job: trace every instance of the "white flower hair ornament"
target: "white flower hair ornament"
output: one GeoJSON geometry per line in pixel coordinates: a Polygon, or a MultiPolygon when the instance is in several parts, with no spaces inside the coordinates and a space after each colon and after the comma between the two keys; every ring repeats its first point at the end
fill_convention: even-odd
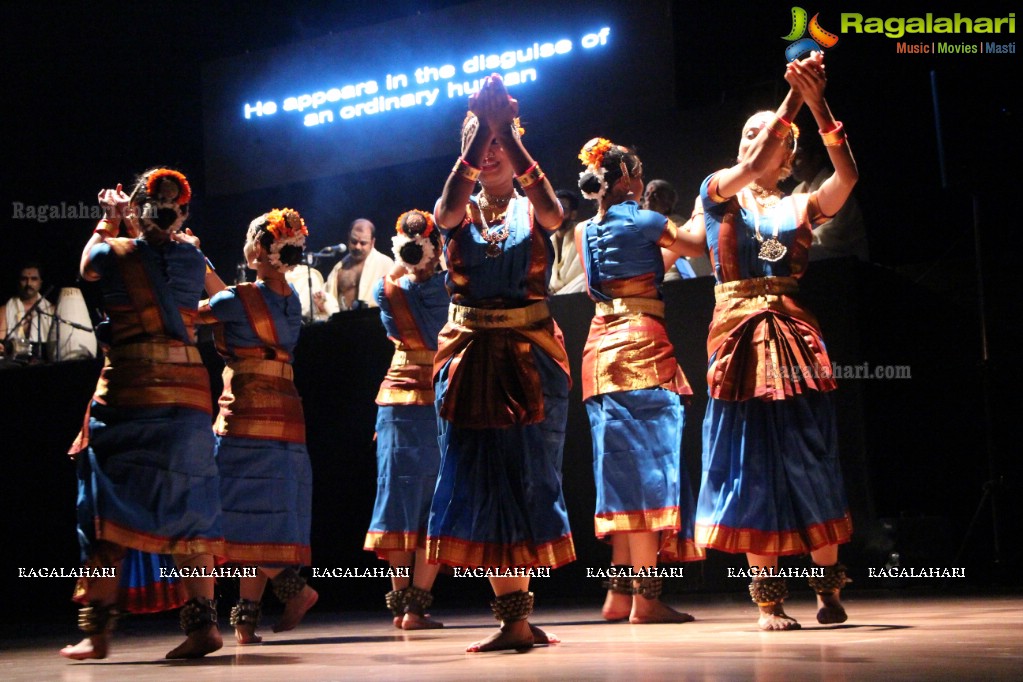
{"type": "Polygon", "coordinates": [[[580,175],[580,181],[587,172],[596,176],[600,184],[597,192],[588,192],[580,188],[583,196],[587,199],[600,202],[608,189],[608,184],[605,177],[606,171],[602,165],[605,153],[614,147],[608,139],[598,137],[592,139],[584,145],[578,157],[586,168],[580,175]]]}
{"type": "Polygon", "coordinates": [[[404,267],[406,271],[410,273],[418,267],[422,262],[431,262],[437,253],[430,236],[435,227],[432,215],[428,212],[417,209],[413,209],[402,214],[396,222],[396,234],[392,239],[392,252],[397,263],[404,267]],[[406,263],[401,256],[401,249],[408,243],[415,243],[422,251],[422,256],[418,263],[412,264],[406,263]],[[410,236],[406,228],[406,221],[415,214],[420,216],[426,224],[422,231],[410,236]]]}
{"type": "Polygon", "coordinates": [[[301,215],[296,210],[288,208],[270,210],[266,217],[265,231],[272,235],[273,241],[269,249],[268,261],[277,271],[288,272],[294,269],[297,264],[285,264],[281,262],[280,251],[286,246],[294,246],[304,249],[308,234],[308,230],[301,215]]]}

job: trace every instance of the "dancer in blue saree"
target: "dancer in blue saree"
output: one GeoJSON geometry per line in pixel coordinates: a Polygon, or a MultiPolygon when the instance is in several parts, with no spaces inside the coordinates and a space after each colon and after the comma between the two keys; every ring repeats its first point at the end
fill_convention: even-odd
{"type": "Polygon", "coordinates": [[[591,426],[597,498],[594,527],[598,538],[611,540],[612,568],[627,575],[611,577],[602,615],[609,620],[629,619],[631,623],[689,622],[693,616],[675,611],[660,601],[662,577],[641,574],[656,567],[658,561],[699,561],[705,555],[693,542],[694,500],[681,453],[684,413],[680,397],[693,393],[677,362],[664,325],[664,304],[660,293],[666,265],[682,255],[701,255],[705,247],[701,238],[657,212],[639,209],[636,199],[643,191],[642,163],[636,153],[600,137],[586,143],[579,157],[586,167],[578,182],[585,197],[599,202],[596,216],[576,227],[576,237],[586,274],[588,294],[597,304],[583,355],[583,397],[591,426]],[[633,571],[643,577],[633,580],[633,571]]]}
{"type": "MultiPolygon", "coordinates": [[[[470,99],[470,113],[463,125],[462,151],[433,213],[445,239],[448,290],[451,297],[449,320],[440,335],[434,374],[440,426],[441,467],[429,522],[427,547],[429,559],[455,566],[505,570],[560,566],[576,558],[561,487],[561,464],[567,414],[569,371],[562,337],[545,304],[553,251],[548,236],[562,222],[562,209],[548,180],[523,147],[517,121],[518,103],[509,97],[499,75],[487,77],[479,92],[470,99]],[[526,196],[517,193],[512,180],[516,179],[526,196]],[[477,178],[483,190],[472,196],[477,178]]],[[[551,640],[529,624],[533,601],[527,574],[489,578],[496,598],[492,605],[502,628],[492,636],[469,646],[468,651],[516,649],[551,640]]]]}
{"type": "Polygon", "coordinates": [[[442,627],[442,623],[429,617],[426,611],[434,600],[431,591],[440,566],[426,559],[426,532],[440,460],[437,438],[437,420],[432,373],[438,335],[447,320],[449,299],[439,267],[441,250],[440,235],[430,213],[413,209],[399,216],[392,244],[397,267],[374,286],[374,297],[381,311],[381,320],[396,350],[377,396],[376,444],[378,473],[376,502],[363,548],[388,561],[391,567],[408,567],[411,576],[392,576],[392,589],[385,597],[396,627],[408,630],[442,627]]]}
{"type": "MultiPolygon", "coordinates": [[[[142,173],[130,197],[119,187],[101,192],[100,199],[106,213],[83,252],[80,271],[85,280],[100,282],[107,316],[103,332],[109,351],[83,429],[71,451],[78,458],[78,533],[86,566],[120,568],[127,549],[153,554],[170,554],[181,571],[203,573],[214,569],[214,555],[223,555],[218,476],[215,462],[213,436],[210,430],[211,400],[208,375],[195,344],[196,307],[203,288],[205,262],[200,250],[179,240],[181,226],[187,216],[191,190],[185,175],[164,167],[142,173]],[[122,220],[128,237],[119,237],[122,220]]],[[[61,655],[76,660],[106,657],[120,579],[103,577],[79,582],[76,599],[88,605],[80,611],[79,624],[87,636],[79,644],[62,649],[61,655]]],[[[220,648],[213,577],[189,576],[182,579],[190,599],[180,613],[187,640],[166,655],[170,658],[197,658],[220,648]]]]}
{"type": "Polygon", "coordinates": [[[695,535],[700,546],[746,554],[750,566],[760,570],[750,586],[750,595],[760,608],[759,627],[765,630],[796,629],[799,625],[781,606],[788,593],[785,578],[773,575],[778,556],[810,553],[818,574],[809,580],[818,595],[818,622],[839,624],[847,619],[838,594],[848,578],[838,560],[838,545],[848,541],[852,531],[838,458],[835,416],[829,393],[836,387],[817,319],[797,302],[798,280],[805,272],[813,227],[838,212],[859,176],[841,123],[836,122],[823,96],[825,81],[822,55],[818,54],[788,65],[785,78],[792,87],[777,111],[756,113],[744,125],[737,164],[708,176],[701,188],[707,240],[717,281],[716,304],[708,340],[710,402],[705,416],[703,469],[695,535]],[[791,121],[804,103],[811,109],[836,172],[814,193],[784,196],[776,184],[788,175],[799,132],[791,121]]]}

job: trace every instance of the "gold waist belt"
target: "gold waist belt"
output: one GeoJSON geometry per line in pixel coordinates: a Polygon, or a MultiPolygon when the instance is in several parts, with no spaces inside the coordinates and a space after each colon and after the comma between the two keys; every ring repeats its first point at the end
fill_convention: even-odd
{"type": "Polygon", "coordinates": [[[595,306],[595,314],[599,316],[606,316],[641,313],[663,318],[665,309],[664,301],[650,298],[615,298],[608,302],[597,302],[595,306]]]}
{"type": "Polygon", "coordinates": [[[390,367],[398,367],[408,365],[415,365],[432,366],[437,351],[427,349],[413,350],[406,350],[396,349],[392,358],[390,367]]]}
{"type": "Polygon", "coordinates": [[[184,364],[202,364],[202,359],[199,350],[193,346],[180,346],[157,342],[142,342],[110,347],[108,354],[109,361],[114,365],[124,361],[135,360],[144,360],[157,363],[184,364]]]}
{"type": "Polygon", "coordinates": [[[246,358],[231,361],[226,364],[235,374],[256,374],[283,378],[289,381],[293,381],[293,369],[291,365],[285,362],[265,359],[246,358]]]}
{"type": "Polygon", "coordinates": [[[715,286],[715,298],[717,303],[737,298],[752,298],[760,296],[777,295],[789,295],[798,293],[798,284],[796,279],[792,277],[761,277],[727,282],[715,286]]]}
{"type": "Polygon", "coordinates": [[[526,307],[503,309],[487,309],[451,304],[449,308],[449,322],[474,329],[509,328],[524,327],[549,318],[550,314],[546,302],[538,302],[526,307]]]}

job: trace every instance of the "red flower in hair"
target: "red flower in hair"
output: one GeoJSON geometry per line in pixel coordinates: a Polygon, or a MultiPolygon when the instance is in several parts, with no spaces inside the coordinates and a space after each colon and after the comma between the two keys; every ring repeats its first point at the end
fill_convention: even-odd
{"type": "Polygon", "coordinates": [[[180,205],[184,205],[189,203],[191,196],[191,190],[187,178],[180,172],[170,169],[161,168],[151,172],[147,178],[146,185],[146,192],[151,197],[157,197],[160,185],[163,180],[168,179],[174,182],[179,188],[179,192],[175,202],[180,205]]]}

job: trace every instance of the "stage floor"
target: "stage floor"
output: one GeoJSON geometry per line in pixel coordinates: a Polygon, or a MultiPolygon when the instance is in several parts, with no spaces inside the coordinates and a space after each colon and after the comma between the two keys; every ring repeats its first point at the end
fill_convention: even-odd
{"type": "Polygon", "coordinates": [[[920,596],[905,592],[858,594],[850,589],[846,600],[851,619],[842,626],[817,626],[810,596],[787,601],[788,611],[804,624],[799,632],[762,633],[755,629],[755,607],[732,596],[671,597],[668,602],[697,616],[697,622],[680,625],[604,624],[596,607],[540,607],[533,621],[563,639],[563,643],[520,653],[465,654],[464,645],[487,635],[496,623],[481,611],[436,610],[435,615],[448,625],[442,630],[403,633],[391,627],[387,612],[313,613],[298,630],[276,636],[267,628],[263,645],[236,647],[224,617],[225,648],[199,661],[165,661],[162,656],[182,639],[171,621],[135,623],[117,637],[111,657],[101,661],[71,663],[57,656],[58,647],[78,639],[72,622],[45,630],[56,634],[21,634],[0,643],[0,680],[237,680],[245,682],[323,680],[691,680],[1020,680],[1023,676],[1023,596],[920,596]]]}

